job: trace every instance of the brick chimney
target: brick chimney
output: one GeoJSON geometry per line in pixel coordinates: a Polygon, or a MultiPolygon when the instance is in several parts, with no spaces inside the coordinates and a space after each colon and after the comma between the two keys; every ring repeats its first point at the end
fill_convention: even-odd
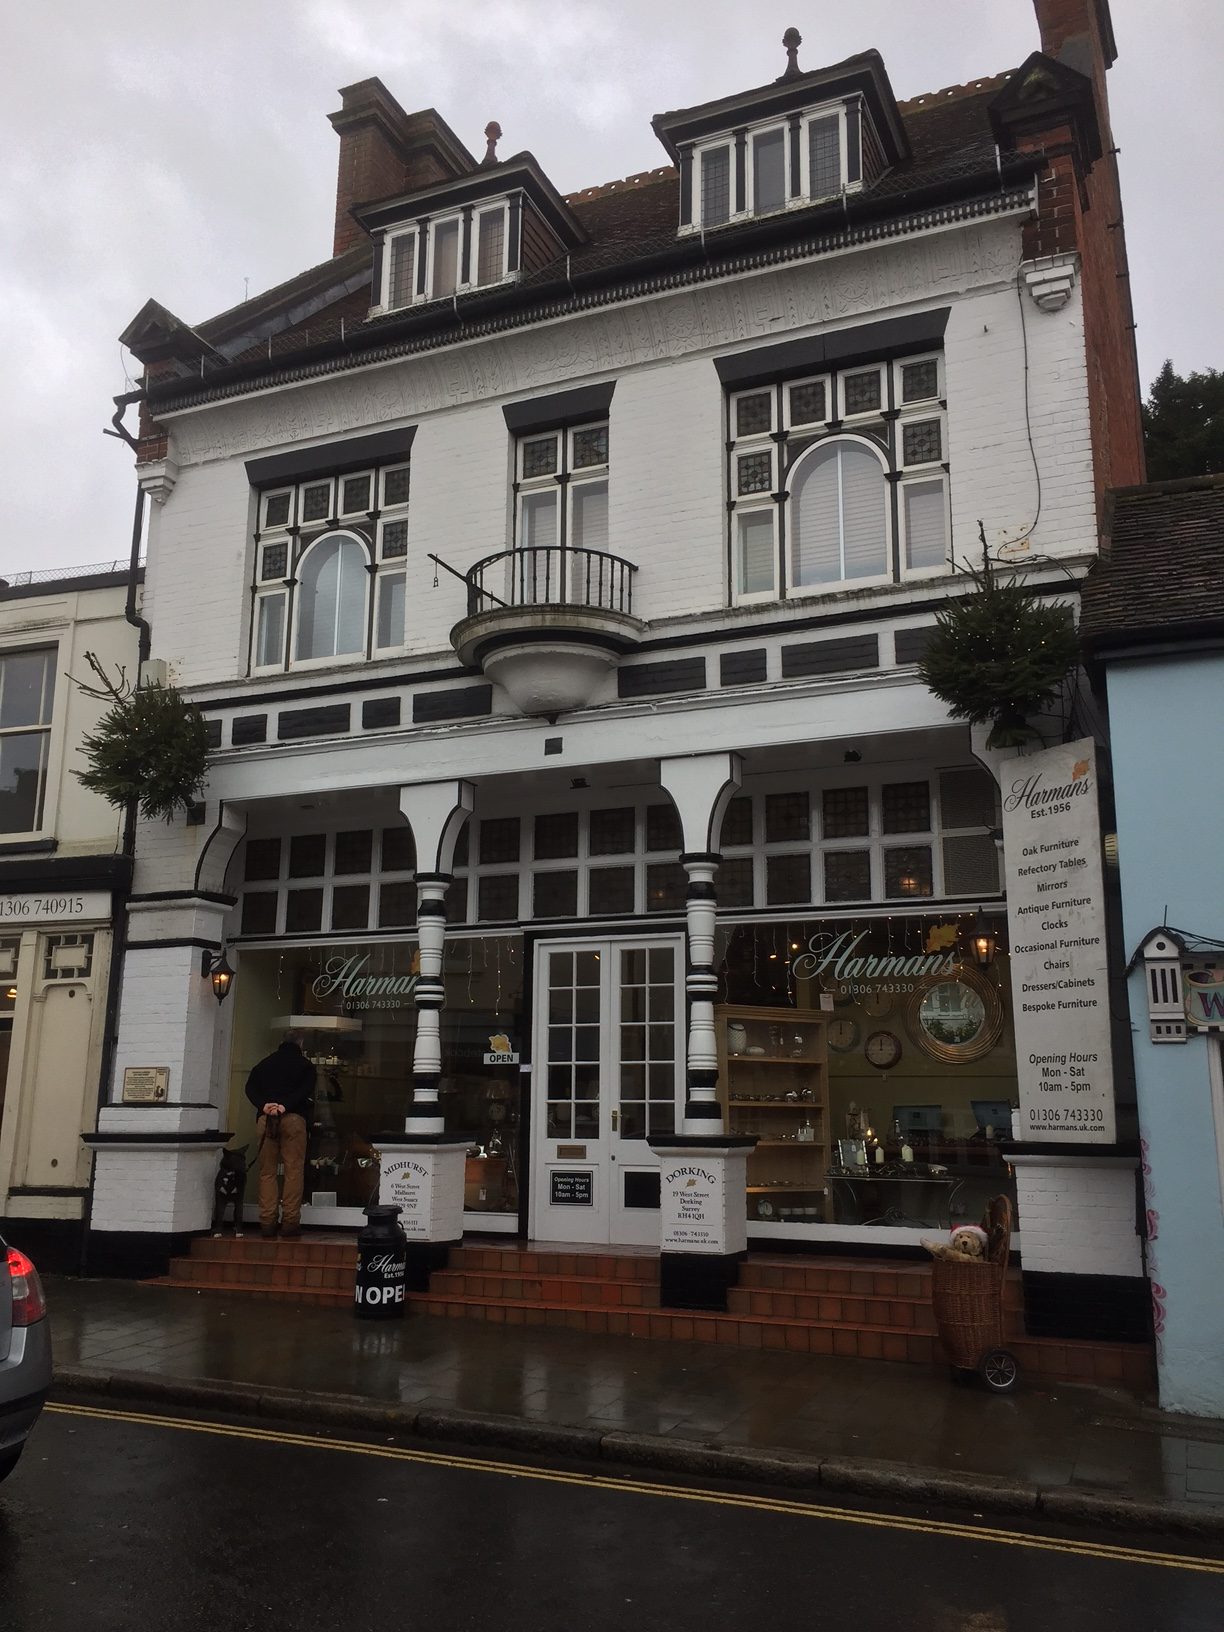
{"type": "Polygon", "coordinates": [[[340,138],[333,255],[341,254],[362,238],[362,231],[350,214],[352,207],[455,178],[476,168],[476,161],[432,107],[408,115],[377,77],[341,89],[342,107],[328,117],[340,138]]]}
{"type": "Polygon", "coordinates": [[[1004,148],[1041,149],[1047,160],[1037,184],[1037,211],[1024,232],[1024,256],[1038,270],[1051,260],[1062,264],[1075,255],[1082,294],[1095,481],[1100,516],[1108,488],[1142,482],[1145,471],[1140,405],[1141,400],[1117,158],[1110,125],[1106,76],[1117,55],[1107,0],[1033,0],[1043,55],[1071,73],[1057,74],[1038,57],[1030,58],[997,100],[996,136],[1004,148]]]}

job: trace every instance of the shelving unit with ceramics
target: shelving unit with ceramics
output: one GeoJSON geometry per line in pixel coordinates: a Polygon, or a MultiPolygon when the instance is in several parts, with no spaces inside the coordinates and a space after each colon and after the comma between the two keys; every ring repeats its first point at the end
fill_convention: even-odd
{"type": "Polygon", "coordinates": [[[828,1217],[827,1179],[830,1145],[828,1101],[827,1023],[823,1015],[787,1008],[764,1008],[724,1005],[716,1009],[720,1092],[729,1132],[755,1134],[759,1141],[748,1162],[747,1217],[762,1223],[823,1223],[828,1217]]]}

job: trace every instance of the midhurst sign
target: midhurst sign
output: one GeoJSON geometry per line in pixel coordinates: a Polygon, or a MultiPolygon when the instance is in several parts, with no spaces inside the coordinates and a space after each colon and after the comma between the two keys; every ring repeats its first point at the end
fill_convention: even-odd
{"type": "Polygon", "coordinates": [[[1091,738],[1006,762],[1001,770],[1011,974],[1020,1107],[1020,1138],[1026,1142],[1077,1142],[1112,1144],[1116,1136],[1110,1038],[1110,1012],[1095,751],[1091,738]]]}

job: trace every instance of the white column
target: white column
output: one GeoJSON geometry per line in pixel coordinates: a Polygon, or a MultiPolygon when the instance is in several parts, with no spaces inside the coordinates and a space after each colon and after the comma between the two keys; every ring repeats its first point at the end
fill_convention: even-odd
{"type": "Polygon", "coordinates": [[[684,1135],[709,1136],[722,1133],[722,1114],[718,1099],[718,1068],[714,1014],[717,979],[714,966],[716,907],[715,873],[720,859],[716,848],[726,807],[742,781],[739,755],[719,752],[661,761],[660,781],[675,803],[681,824],[683,848],[680,859],[688,878],[686,905],[687,949],[686,990],[688,1021],[686,1104],[682,1129],[684,1135]]]}

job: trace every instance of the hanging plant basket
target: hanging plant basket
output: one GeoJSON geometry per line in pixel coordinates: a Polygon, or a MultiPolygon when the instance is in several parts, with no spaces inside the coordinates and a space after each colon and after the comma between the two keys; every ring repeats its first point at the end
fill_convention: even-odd
{"type": "Polygon", "coordinates": [[[99,683],[95,687],[76,682],[88,696],[112,698],[112,706],[82,743],[89,769],[74,773],[82,785],[123,809],[135,803],[142,818],[172,820],[179,808],[185,810],[196,800],[207,778],[211,756],[204,719],[195,705],[185,700],[175,687],[156,685],[129,687],[122,668],[116,681],[109,678],[93,653],[85,656],[99,683]]]}
{"type": "Polygon", "coordinates": [[[948,706],[953,716],[977,724],[991,723],[988,748],[1020,746],[1038,736],[1029,721],[1056,700],[1067,676],[1080,661],[1079,641],[1069,607],[1043,603],[1026,592],[1018,578],[1001,581],[987,555],[981,569],[968,568],[975,592],[957,599],[937,614],[936,627],[919,667],[920,678],[948,706]]]}

